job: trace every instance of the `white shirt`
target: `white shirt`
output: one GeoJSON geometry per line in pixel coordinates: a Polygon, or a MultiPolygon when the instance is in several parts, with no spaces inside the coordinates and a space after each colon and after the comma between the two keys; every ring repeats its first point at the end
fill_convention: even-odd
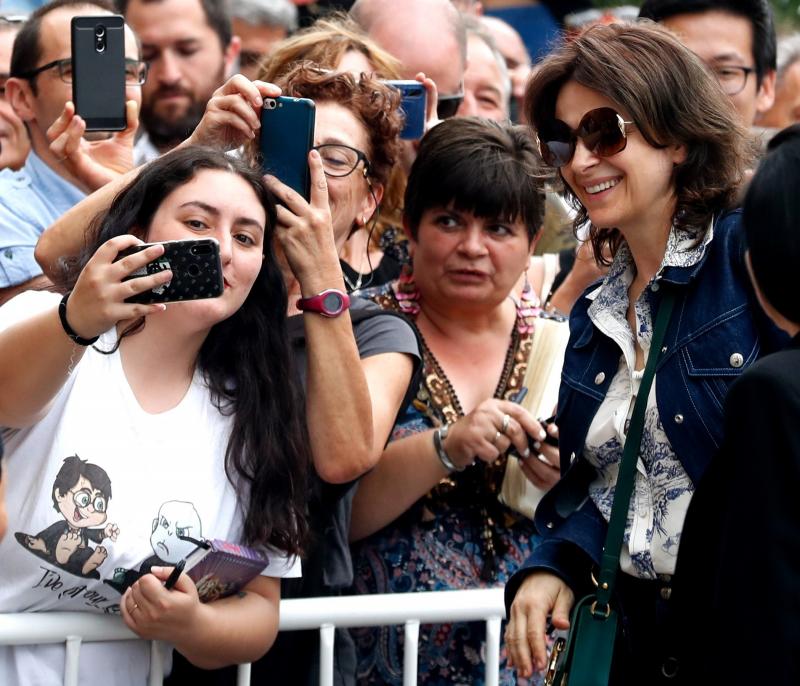
{"type": "MultiPolygon", "coordinates": [[[[136,575],[144,563],[173,564],[195,547],[177,535],[241,542],[243,516],[240,502],[224,471],[224,456],[233,420],[217,411],[201,375],[197,372],[186,394],[174,409],[154,415],[143,411],[126,380],[119,353],[104,355],[89,347],[43,418],[30,428],[8,433],[3,477],[7,484],[8,533],[0,544],[0,612],[81,611],[116,615],[126,573],[136,575]],[[61,468],[75,456],[93,466],[90,474],[60,488],[55,483],[61,468]]],[[[85,643],[81,651],[80,684],[145,685],[149,666],[149,642],[85,643]]],[[[62,684],[65,649],[59,646],[0,647],[0,684],[62,684]]],[[[56,305],[60,295],[26,291],[0,308],[0,330],[56,305]]],[[[273,550],[264,576],[299,576],[299,563],[273,550]]],[[[117,334],[112,329],[96,343],[100,349],[111,350],[117,334]]],[[[157,374],[158,359],[152,361],[157,374]]]]}

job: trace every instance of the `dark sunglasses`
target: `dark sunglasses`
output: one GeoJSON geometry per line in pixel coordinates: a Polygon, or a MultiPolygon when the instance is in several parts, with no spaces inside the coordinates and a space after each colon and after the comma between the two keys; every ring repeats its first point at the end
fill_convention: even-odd
{"type": "Polygon", "coordinates": [[[451,118],[455,116],[464,98],[464,92],[453,95],[438,95],[437,114],[438,118],[443,120],[444,119],[451,118]]]}
{"type": "Polygon", "coordinates": [[[582,140],[586,148],[593,154],[603,157],[609,157],[624,150],[627,143],[627,134],[626,127],[634,124],[634,122],[625,121],[620,114],[611,108],[603,107],[586,112],[575,131],[562,121],[557,119],[539,130],[539,144],[542,157],[547,165],[559,168],[569,163],[574,154],[578,137],[582,140]]]}

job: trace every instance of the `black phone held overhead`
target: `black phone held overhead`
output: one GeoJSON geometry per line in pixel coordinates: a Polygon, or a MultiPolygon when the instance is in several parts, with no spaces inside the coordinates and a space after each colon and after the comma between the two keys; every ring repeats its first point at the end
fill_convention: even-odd
{"type": "Polygon", "coordinates": [[[117,131],[126,129],[125,88],[126,80],[124,19],[117,15],[72,17],[71,25],[72,90],[76,113],[84,119],[87,131],[117,131]]]}

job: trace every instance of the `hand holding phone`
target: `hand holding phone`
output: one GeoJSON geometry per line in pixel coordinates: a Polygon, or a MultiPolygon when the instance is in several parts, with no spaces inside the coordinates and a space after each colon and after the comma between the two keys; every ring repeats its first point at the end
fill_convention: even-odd
{"type": "MultiPolygon", "coordinates": [[[[218,241],[211,238],[168,241],[162,242],[164,249],[163,254],[143,267],[126,276],[123,281],[142,277],[168,270],[172,271],[172,279],[151,289],[130,297],[125,302],[147,304],[185,301],[218,297],[222,295],[224,287],[218,241]]],[[[137,245],[119,252],[116,261],[154,245],[153,243],[137,245]]]]}

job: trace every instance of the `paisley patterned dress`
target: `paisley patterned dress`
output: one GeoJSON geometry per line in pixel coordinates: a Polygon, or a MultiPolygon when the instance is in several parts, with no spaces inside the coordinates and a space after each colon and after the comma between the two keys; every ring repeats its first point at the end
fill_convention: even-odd
{"type": "MultiPolygon", "coordinates": [[[[503,586],[530,554],[536,538],[533,523],[497,501],[507,458],[503,457],[491,465],[481,462],[447,477],[396,521],[353,547],[356,594],[454,590],[503,586]]],[[[421,626],[419,636],[419,683],[431,686],[465,684],[476,686],[484,685],[485,622],[421,626]]],[[[464,414],[455,391],[422,337],[423,377],[413,402],[393,429],[391,441],[455,421],[464,414]]],[[[358,684],[401,684],[403,668],[403,627],[391,626],[351,630],[358,646],[358,684]]],[[[517,324],[511,334],[503,372],[493,397],[511,399],[521,389],[531,344],[530,310],[518,306],[517,324]]],[[[404,312],[415,318],[396,282],[372,291],[371,298],[386,309],[404,312]]],[[[506,654],[502,648],[500,685],[525,684],[505,665],[506,654]]]]}

